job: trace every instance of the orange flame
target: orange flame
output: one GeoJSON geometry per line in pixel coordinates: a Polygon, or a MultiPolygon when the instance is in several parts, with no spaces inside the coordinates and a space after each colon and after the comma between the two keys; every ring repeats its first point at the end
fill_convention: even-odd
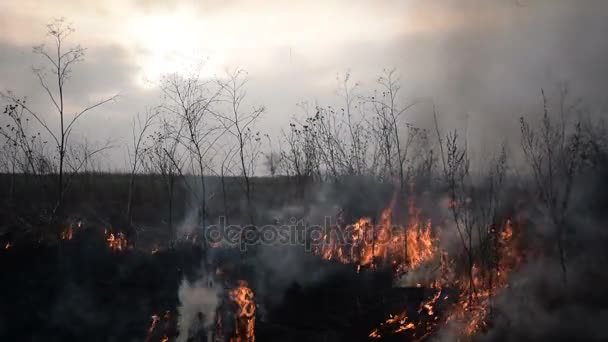
{"type": "Polygon", "coordinates": [[[424,333],[421,337],[417,338],[419,341],[427,336],[432,332],[439,317],[436,314],[434,310],[434,306],[443,293],[441,287],[434,296],[421,304],[418,312],[420,315],[423,311],[426,311],[426,315],[434,318],[429,322],[425,321],[421,321],[415,324],[409,319],[407,311],[403,311],[402,313],[395,315],[390,315],[388,319],[381,323],[379,327],[372,330],[368,336],[369,338],[382,338],[383,331],[394,334],[409,330],[414,330],[414,337],[416,337],[417,328],[421,328],[424,333]]]}
{"type": "Polygon", "coordinates": [[[116,252],[119,251],[123,251],[127,249],[128,243],[128,242],[124,233],[120,232],[115,235],[115,234],[111,232],[109,233],[108,234],[107,229],[105,233],[107,243],[111,250],[116,252]]]}
{"type": "Polygon", "coordinates": [[[252,290],[248,286],[247,282],[241,280],[238,287],[230,291],[230,299],[238,305],[238,310],[235,317],[236,321],[236,327],[234,336],[229,340],[232,342],[255,342],[255,337],[254,331],[255,325],[255,317],[256,305],[254,301],[254,295],[252,290]]]}
{"type": "Polygon", "coordinates": [[[409,205],[410,218],[408,224],[399,226],[393,226],[392,221],[394,198],[390,205],[381,212],[378,224],[374,226],[371,219],[367,217],[361,218],[353,224],[343,227],[339,224],[332,227],[329,232],[325,234],[322,245],[316,251],[324,260],[336,260],[343,263],[357,265],[357,272],[362,266],[374,269],[379,265],[391,265],[400,273],[410,270],[435,257],[437,250],[435,246],[435,240],[432,235],[432,226],[430,221],[424,222],[421,218],[421,210],[417,209],[412,200],[409,205]],[[346,243],[341,243],[336,234],[346,235],[346,243]]]}
{"type": "MultiPolygon", "coordinates": [[[[508,286],[508,274],[522,262],[522,256],[517,245],[517,241],[514,237],[514,232],[511,220],[507,220],[504,225],[502,230],[498,235],[498,260],[494,270],[482,274],[478,266],[474,264],[472,270],[473,284],[468,287],[461,285],[461,292],[463,293],[453,312],[448,318],[448,320],[458,320],[464,324],[463,335],[470,336],[487,326],[487,318],[491,308],[490,306],[492,297],[498,292],[508,286]]],[[[460,284],[468,284],[465,280],[460,284]]]]}
{"type": "Polygon", "coordinates": [[[145,340],[146,342],[150,341],[151,336],[156,326],[160,320],[159,316],[155,314],[151,316],[152,321],[150,327],[148,328],[148,332],[145,340]]]}
{"type": "MultiPolygon", "coordinates": [[[[449,309],[443,322],[457,322],[458,332],[463,339],[467,339],[477,332],[487,327],[491,306],[491,300],[495,294],[508,286],[508,274],[522,263],[523,258],[511,220],[507,220],[500,231],[490,230],[496,237],[497,262],[493,266],[472,264],[469,274],[458,277],[453,276],[456,272],[453,262],[445,252],[438,254],[440,258],[440,277],[430,285],[440,291],[429,300],[421,305],[417,313],[422,314],[419,322],[411,322],[406,311],[396,315],[392,315],[377,328],[372,330],[368,336],[372,338],[381,338],[383,333],[396,333],[412,329],[416,340],[424,339],[436,330],[438,322],[440,318],[435,309],[435,305],[442,295],[442,286],[448,286],[459,290],[459,294],[455,304],[449,309]],[[425,313],[427,317],[432,317],[430,322],[424,319],[425,313]],[[424,332],[422,336],[416,336],[420,331],[424,332]]],[[[420,221],[416,218],[406,231],[408,254],[407,265],[411,271],[425,261],[435,257],[435,250],[430,232],[430,224],[423,229],[419,227],[413,228],[420,221]]],[[[443,299],[448,299],[447,294],[443,299]]],[[[409,217],[417,217],[416,214],[409,217]]]]}
{"type": "Polygon", "coordinates": [[[71,225],[68,228],[64,229],[61,233],[61,239],[64,240],[72,240],[74,232],[74,231],[71,225]]]}

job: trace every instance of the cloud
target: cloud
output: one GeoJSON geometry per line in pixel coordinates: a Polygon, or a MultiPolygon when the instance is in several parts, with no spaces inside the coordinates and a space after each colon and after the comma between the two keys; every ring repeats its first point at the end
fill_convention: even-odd
{"type": "MultiPolygon", "coordinates": [[[[84,61],[74,65],[73,71],[65,87],[66,118],[71,119],[75,113],[101,100],[119,94],[116,100],[94,110],[81,118],[75,127],[74,141],[86,139],[91,143],[102,144],[109,140],[116,148],[105,155],[109,158],[109,168],[123,167],[125,158],[125,146],[131,133],[131,121],[138,112],[143,112],[146,107],[158,104],[158,92],[153,89],[145,89],[138,86],[136,78],[139,70],[132,62],[127,51],[116,45],[100,45],[87,50],[84,61]]],[[[31,46],[23,46],[0,41],[0,90],[4,91],[11,90],[17,97],[26,97],[31,108],[49,123],[50,127],[55,131],[59,130],[56,110],[33,72],[32,67],[44,66],[44,60],[33,54],[31,46]]],[[[55,92],[53,76],[49,69],[47,73],[51,87],[55,92]]],[[[31,129],[41,130],[40,126],[31,129]]]]}
{"type": "MultiPolygon", "coordinates": [[[[100,138],[102,133],[127,132],[116,127],[125,125],[121,120],[157,102],[156,91],[142,88],[142,76],[157,77],[160,72],[179,71],[194,61],[208,59],[208,75],[221,75],[224,70],[239,67],[247,69],[251,78],[249,93],[251,102],[266,104],[269,110],[259,129],[277,137],[297,110],[296,103],[306,100],[323,104],[340,104],[341,99],[335,96],[336,76],[350,69],[354,80],[362,82],[361,91],[373,90],[378,74],[386,67],[399,67],[402,83],[402,102],[408,102],[416,98],[433,99],[440,111],[442,127],[468,127],[469,141],[480,146],[488,146],[506,139],[517,140],[519,115],[540,111],[540,87],[551,94],[558,83],[568,81],[574,94],[579,95],[591,106],[605,105],[604,89],[608,88],[608,68],[605,62],[608,50],[608,42],[603,37],[608,25],[599,14],[608,11],[608,3],[601,1],[576,2],[484,1],[391,1],[376,3],[341,1],[318,2],[246,1],[188,1],[178,2],[152,1],[114,2],[92,5],[77,1],[35,3],[24,0],[17,6],[6,3],[0,6],[4,11],[0,34],[0,87],[20,89],[34,99],[36,87],[28,70],[33,61],[29,47],[44,38],[44,24],[51,16],[66,15],[78,29],[72,38],[89,48],[86,61],[78,66],[71,84],[72,100],[79,105],[115,91],[121,91],[121,101],[112,106],[112,120],[105,123],[110,129],[92,133],[100,138]]],[[[430,107],[421,105],[407,115],[407,120],[423,126],[430,124],[430,107]]],[[[121,160],[112,159],[109,164],[121,166],[121,160]]],[[[92,121],[96,132],[101,121],[92,121]]],[[[92,128],[91,123],[82,126],[92,128]]]]}

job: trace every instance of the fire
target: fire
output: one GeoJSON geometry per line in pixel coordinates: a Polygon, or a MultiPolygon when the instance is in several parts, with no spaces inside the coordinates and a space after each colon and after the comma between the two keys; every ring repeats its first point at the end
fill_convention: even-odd
{"type": "Polygon", "coordinates": [[[508,220],[505,225],[504,229],[503,230],[500,234],[501,241],[505,242],[509,242],[512,239],[513,235],[513,230],[512,225],[510,220],[508,220]]]}
{"type": "Polygon", "coordinates": [[[64,229],[61,233],[61,239],[64,240],[72,240],[74,232],[74,231],[71,225],[68,228],[64,229]]]}
{"type": "Polygon", "coordinates": [[[124,233],[120,232],[115,235],[114,233],[110,232],[108,233],[106,229],[105,233],[108,246],[114,251],[123,251],[127,249],[128,243],[128,242],[124,233]]]}
{"type": "Polygon", "coordinates": [[[4,247],[5,250],[7,250],[11,248],[12,246],[11,242],[6,242],[5,246],[4,247]]]}
{"type": "Polygon", "coordinates": [[[171,319],[170,310],[166,310],[162,318],[157,314],[153,314],[151,317],[151,323],[147,331],[146,337],[144,341],[147,342],[155,341],[168,342],[169,338],[166,332],[168,331],[171,319]],[[163,325],[159,326],[161,320],[164,322],[163,325]],[[163,333],[161,338],[159,340],[159,335],[160,337],[162,332],[163,333]]]}
{"type": "Polygon", "coordinates": [[[70,223],[67,227],[62,230],[60,236],[61,240],[72,240],[76,231],[82,228],[82,221],[77,221],[79,222],[74,222],[70,223]]]}
{"type": "Polygon", "coordinates": [[[409,318],[407,310],[395,315],[390,315],[388,319],[381,323],[379,327],[372,330],[368,336],[368,337],[377,339],[382,337],[385,332],[394,334],[403,332],[409,330],[413,330],[413,335],[418,341],[428,336],[434,329],[438,319],[439,318],[434,310],[434,306],[441,296],[443,292],[441,288],[439,288],[436,294],[428,300],[422,303],[417,313],[420,315],[426,314],[427,318],[421,318],[419,322],[415,323],[409,318]],[[422,331],[422,336],[416,336],[422,331]]]}
{"type": "Polygon", "coordinates": [[[499,292],[508,286],[508,276],[510,272],[521,264],[523,258],[516,240],[514,236],[513,226],[511,220],[507,220],[498,236],[497,246],[498,260],[493,270],[486,272],[482,272],[480,267],[476,265],[472,266],[471,275],[473,280],[471,285],[465,279],[459,282],[460,285],[461,295],[453,310],[448,317],[446,321],[457,321],[463,324],[462,334],[466,336],[470,336],[486,327],[488,323],[488,317],[491,312],[491,299],[499,292]]]}
{"type": "Polygon", "coordinates": [[[382,337],[380,329],[387,326],[396,324],[396,328],[391,330],[392,333],[397,333],[402,332],[408,330],[415,330],[416,325],[409,321],[408,316],[406,310],[400,314],[389,317],[385,322],[381,323],[380,327],[373,330],[367,337],[374,338],[380,338],[382,337]]]}
{"type": "MultiPolygon", "coordinates": [[[[414,322],[409,318],[407,311],[391,316],[377,328],[372,330],[368,336],[372,338],[380,338],[385,333],[398,333],[407,330],[415,330],[414,336],[418,340],[425,338],[437,329],[437,325],[440,320],[447,323],[454,322],[458,328],[457,332],[463,339],[467,339],[477,332],[487,327],[492,307],[491,301],[494,296],[508,285],[508,274],[522,263],[523,258],[518,245],[512,222],[508,219],[499,232],[491,231],[497,237],[495,247],[497,254],[497,261],[494,266],[473,264],[468,274],[455,277],[454,263],[445,252],[440,254],[440,274],[431,287],[438,289],[437,293],[431,298],[420,306],[418,312],[420,321],[414,322]],[[444,286],[457,290],[458,296],[455,303],[445,313],[441,319],[434,305],[441,300],[444,286]],[[425,334],[421,336],[416,336],[421,330],[425,334]],[[423,316],[432,318],[430,321],[423,316]]],[[[424,229],[422,238],[418,238],[419,242],[423,247],[418,246],[417,251],[425,251],[424,246],[431,241],[432,247],[432,240],[425,240],[424,229]]],[[[409,263],[414,268],[420,264],[415,259],[409,263]]],[[[409,242],[408,247],[417,245],[409,242]]],[[[445,295],[442,300],[447,300],[449,296],[445,295]]],[[[422,260],[427,257],[423,255],[422,260]]]]}
{"type": "Polygon", "coordinates": [[[424,221],[421,217],[421,210],[417,209],[411,200],[408,206],[409,219],[406,225],[393,226],[393,214],[394,198],[390,205],[381,212],[378,222],[375,226],[370,217],[361,218],[353,224],[344,226],[339,223],[331,227],[329,232],[323,237],[323,242],[315,252],[326,260],[336,260],[343,263],[357,265],[357,272],[363,267],[375,268],[379,266],[391,266],[400,274],[436,257],[437,250],[430,220],[424,221]]]}
{"type": "Polygon", "coordinates": [[[229,295],[231,300],[238,305],[238,310],[235,317],[236,323],[236,327],[234,335],[230,340],[232,342],[255,342],[255,336],[254,332],[255,324],[255,317],[256,305],[254,301],[254,293],[248,286],[247,282],[241,280],[238,287],[230,291],[229,295]]]}
{"type": "Polygon", "coordinates": [[[152,321],[150,327],[148,328],[148,332],[145,340],[146,342],[150,341],[153,332],[156,327],[156,326],[160,320],[160,319],[158,315],[155,314],[151,316],[152,321]]]}
{"type": "Polygon", "coordinates": [[[69,224],[68,228],[63,229],[60,236],[62,240],[72,240],[74,236],[76,230],[82,228],[82,223],[83,222],[79,221],[78,222],[69,224]]]}

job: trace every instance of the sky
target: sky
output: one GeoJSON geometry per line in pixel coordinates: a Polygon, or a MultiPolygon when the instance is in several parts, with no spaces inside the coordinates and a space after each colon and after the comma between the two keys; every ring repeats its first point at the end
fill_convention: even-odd
{"type": "MultiPolygon", "coordinates": [[[[111,140],[116,147],[105,155],[107,169],[123,169],[127,161],[125,145],[129,143],[132,120],[137,113],[159,104],[159,80],[162,75],[171,72],[186,73],[192,66],[203,63],[203,77],[216,77],[238,67],[248,71],[248,104],[265,104],[267,111],[257,127],[261,131],[277,137],[299,111],[297,103],[340,104],[337,78],[349,71],[362,92],[373,90],[383,69],[396,67],[400,76],[402,104],[418,99],[433,100],[439,111],[444,127],[466,127],[473,141],[482,147],[503,139],[517,139],[519,115],[540,110],[540,88],[552,94],[560,84],[569,83],[572,93],[594,108],[603,108],[608,87],[608,40],[604,37],[608,29],[608,1],[524,0],[415,1],[411,0],[289,0],[188,0],[184,1],[126,0],[87,1],[83,0],[0,0],[0,89],[24,96],[43,115],[53,116],[50,104],[31,69],[43,63],[32,51],[32,46],[46,42],[45,26],[52,18],[63,17],[76,29],[69,42],[87,47],[85,61],[77,65],[66,88],[68,107],[75,110],[106,96],[120,94],[117,100],[95,111],[78,123],[79,136],[95,141],[111,140]]],[[[420,105],[407,114],[406,120],[424,127],[429,124],[429,106],[420,105]]]]}

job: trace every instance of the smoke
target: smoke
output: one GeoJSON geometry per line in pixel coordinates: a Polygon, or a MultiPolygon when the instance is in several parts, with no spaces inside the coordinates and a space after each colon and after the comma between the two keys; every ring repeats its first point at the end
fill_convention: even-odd
{"type": "Polygon", "coordinates": [[[178,342],[184,342],[193,334],[201,331],[211,325],[215,316],[215,311],[219,304],[221,290],[215,284],[211,278],[205,277],[193,283],[184,279],[181,284],[178,290],[179,306],[177,310],[179,315],[178,324],[179,333],[178,342]]]}
{"type": "MultiPolygon", "coordinates": [[[[357,218],[364,216],[375,217],[388,202],[390,197],[390,192],[377,182],[367,178],[344,179],[342,184],[331,184],[327,183],[311,185],[306,191],[304,198],[287,203],[278,207],[264,208],[263,204],[255,207],[262,213],[262,217],[268,218],[278,225],[310,227],[314,225],[324,227],[328,222],[332,224],[336,223],[336,216],[342,211],[351,216],[357,218]]],[[[275,243],[263,243],[253,246],[251,254],[241,256],[242,261],[250,271],[247,281],[253,286],[258,303],[266,303],[271,306],[281,304],[288,289],[295,284],[306,287],[314,287],[336,274],[353,268],[326,262],[312,253],[312,245],[295,244],[279,241],[275,243]]]]}
{"type": "Polygon", "coordinates": [[[412,270],[407,272],[403,276],[396,280],[395,285],[397,287],[415,287],[419,286],[423,284],[429,284],[437,279],[437,271],[440,265],[439,260],[436,258],[424,263],[412,270]]]}
{"type": "Polygon", "coordinates": [[[605,269],[608,259],[608,251],[605,246],[608,239],[608,233],[605,228],[608,223],[604,216],[606,192],[602,186],[605,169],[594,176],[587,174],[585,179],[575,187],[566,230],[566,279],[562,278],[562,269],[553,244],[554,238],[549,232],[555,232],[554,227],[541,214],[526,227],[531,230],[527,237],[528,249],[534,252],[535,248],[545,249],[540,256],[529,256],[525,265],[510,276],[510,285],[495,298],[495,317],[492,328],[485,334],[481,336],[483,341],[505,340],[516,341],[524,339],[539,340],[559,339],[584,340],[592,341],[608,339],[605,324],[608,319],[608,295],[604,286],[608,281],[608,273],[605,269]],[[591,189],[589,184],[596,184],[591,189]]]}
{"type": "MultiPolygon", "coordinates": [[[[182,238],[191,234],[196,231],[197,224],[199,220],[199,215],[197,209],[192,209],[194,210],[189,210],[178,226],[177,226],[175,239],[182,238]]],[[[196,203],[194,200],[192,203],[196,203]]],[[[196,205],[194,208],[198,208],[196,205]]]]}
{"type": "Polygon", "coordinates": [[[605,323],[608,318],[608,296],[603,285],[608,279],[606,272],[602,272],[600,267],[608,261],[605,251],[602,256],[595,253],[593,258],[582,256],[568,263],[568,280],[565,284],[561,278],[561,269],[555,259],[545,258],[530,261],[523,269],[512,276],[511,286],[496,298],[494,326],[485,334],[481,336],[483,341],[493,341],[499,339],[516,341],[524,339],[539,340],[556,339],[607,340],[608,334],[605,329],[605,323]]]}
{"type": "MultiPolygon", "coordinates": [[[[606,194],[599,186],[604,178],[586,176],[583,182],[575,184],[571,210],[568,222],[568,281],[563,283],[559,261],[552,249],[554,228],[542,207],[530,193],[519,187],[531,180],[526,175],[509,179],[505,191],[500,195],[505,207],[518,217],[519,200],[524,200],[526,222],[520,222],[526,251],[531,251],[527,261],[509,275],[509,285],[492,298],[488,329],[478,333],[477,337],[483,340],[557,339],[561,337],[600,340],[608,337],[601,329],[602,323],[608,316],[608,297],[602,286],[608,278],[602,267],[608,260],[608,254],[603,244],[608,238],[602,230],[607,221],[596,219],[604,213],[606,194]],[[594,203],[594,209],[584,209],[588,203],[594,203]],[[604,202],[597,204],[602,197],[604,202]]],[[[341,268],[334,265],[322,265],[318,258],[296,247],[284,245],[262,245],[241,260],[251,271],[248,278],[256,293],[256,302],[263,304],[280,304],[288,288],[294,283],[311,286],[321,283],[341,268]]],[[[377,215],[377,206],[385,206],[388,202],[384,191],[371,182],[346,182],[339,186],[324,185],[310,192],[314,195],[298,204],[289,204],[282,208],[270,210],[268,216],[283,221],[295,216],[311,223],[321,223],[325,216],[335,217],[337,208],[347,208],[352,215],[365,216],[377,215]]],[[[457,258],[461,253],[462,246],[447,210],[448,202],[443,195],[445,189],[433,189],[435,194],[426,199],[425,214],[440,217],[445,221],[433,221],[434,226],[439,226],[439,249],[457,258]]],[[[438,260],[433,260],[408,273],[395,284],[398,286],[416,286],[437,278],[438,260]]],[[[434,339],[452,341],[461,329],[453,322],[441,327],[434,339]]],[[[262,317],[264,310],[259,310],[262,317]]]]}

